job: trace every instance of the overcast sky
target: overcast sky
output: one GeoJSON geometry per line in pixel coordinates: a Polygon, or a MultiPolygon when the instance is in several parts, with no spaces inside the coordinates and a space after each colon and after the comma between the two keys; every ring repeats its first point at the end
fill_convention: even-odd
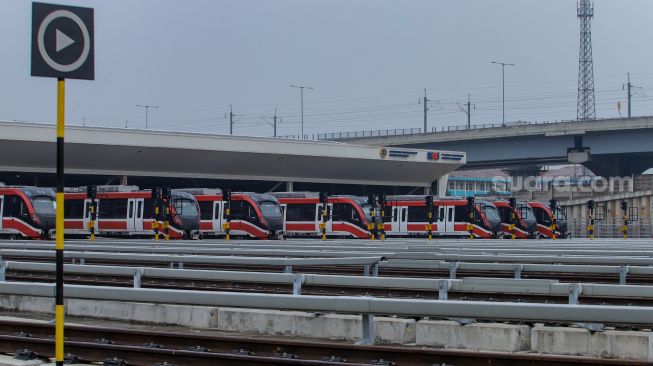
{"type": "MultiPolygon", "coordinates": [[[[574,0],[414,0],[406,1],[358,0],[203,0],[61,1],[62,4],[95,7],[96,81],[71,80],[67,82],[67,123],[122,127],[143,128],[145,123],[145,111],[134,104],[158,105],[159,109],[150,110],[149,128],[171,130],[228,133],[226,114],[231,103],[237,116],[234,131],[238,134],[272,136],[272,128],[261,118],[271,116],[276,106],[281,117],[279,135],[300,133],[300,91],[289,87],[290,83],[315,87],[305,91],[305,130],[306,134],[393,128],[420,128],[423,124],[422,105],[417,103],[425,87],[430,98],[429,127],[466,124],[466,115],[458,108],[472,94],[472,123],[501,123],[501,70],[492,60],[517,64],[506,69],[506,121],[549,121],[576,118],[579,29],[574,0]]],[[[645,97],[638,92],[633,101],[633,115],[653,115],[653,0],[596,0],[592,24],[597,118],[618,116],[617,102],[624,104],[620,114],[626,116],[626,93],[621,89],[629,71],[634,85],[642,86],[645,97]]],[[[0,72],[0,119],[55,123],[56,80],[30,76],[31,1],[3,0],[0,13],[0,44],[3,48],[0,72]]]]}

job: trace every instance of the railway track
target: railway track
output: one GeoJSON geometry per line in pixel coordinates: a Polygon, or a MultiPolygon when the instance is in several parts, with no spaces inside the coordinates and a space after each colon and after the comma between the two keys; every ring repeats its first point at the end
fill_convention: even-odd
{"type": "MultiPolygon", "coordinates": [[[[125,365],[191,365],[195,366],[234,365],[244,366],[253,365],[397,365],[425,366],[440,365],[459,366],[486,365],[490,366],[513,365],[638,365],[644,363],[634,361],[598,359],[586,357],[560,356],[525,353],[515,353],[481,352],[424,348],[413,346],[366,346],[346,343],[264,337],[248,337],[190,333],[186,331],[162,331],[74,325],[67,325],[65,332],[65,351],[83,362],[101,362],[108,359],[119,365],[122,359],[125,365]]],[[[30,350],[40,357],[51,357],[54,351],[53,326],[47,323],[3,320],[0,324],[0,352],[12,353],[18,350],[30,350]]]]}

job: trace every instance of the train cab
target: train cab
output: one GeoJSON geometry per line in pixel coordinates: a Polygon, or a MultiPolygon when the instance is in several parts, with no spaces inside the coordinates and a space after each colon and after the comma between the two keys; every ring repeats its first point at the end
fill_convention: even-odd
{"type": "Polygon", "coordinates": [[[54,238],[56,210],[55,193],[53,189],[49,188],[25,186],[8,186],[0,185],[0,237],[12,239],[49,239],[54,238]]]}

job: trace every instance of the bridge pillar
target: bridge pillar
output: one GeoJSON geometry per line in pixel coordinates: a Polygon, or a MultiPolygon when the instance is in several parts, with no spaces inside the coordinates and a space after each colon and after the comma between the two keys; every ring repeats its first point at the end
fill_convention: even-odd
{"type": "Polygon", "coordinates": [[[294,190],[293,183],[292,181],[288,181],[287,183],[286,181],[286,191],[289,192],[293,192],[294,190]]]}
{"type": "Polygon", "coordinates": [[[586,162],[583,164],[595,174],[599,176],[608,177],[621,177],[639,174],[652,167],[653,167],[653,161],[651,156],[641,154],[637,155],[592,155],[591,160],[586,162]]]}

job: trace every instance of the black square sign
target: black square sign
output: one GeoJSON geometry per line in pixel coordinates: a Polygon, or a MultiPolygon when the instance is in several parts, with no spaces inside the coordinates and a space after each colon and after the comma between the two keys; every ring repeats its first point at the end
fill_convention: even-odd
{"type": "Polygon", "coordinates": [[[81,79],[94,80],[94,10],[89,8],[40,3],[34,2],[32,6],[32,19],[31,76],[37,76],[72,79],[81,79]]]}

